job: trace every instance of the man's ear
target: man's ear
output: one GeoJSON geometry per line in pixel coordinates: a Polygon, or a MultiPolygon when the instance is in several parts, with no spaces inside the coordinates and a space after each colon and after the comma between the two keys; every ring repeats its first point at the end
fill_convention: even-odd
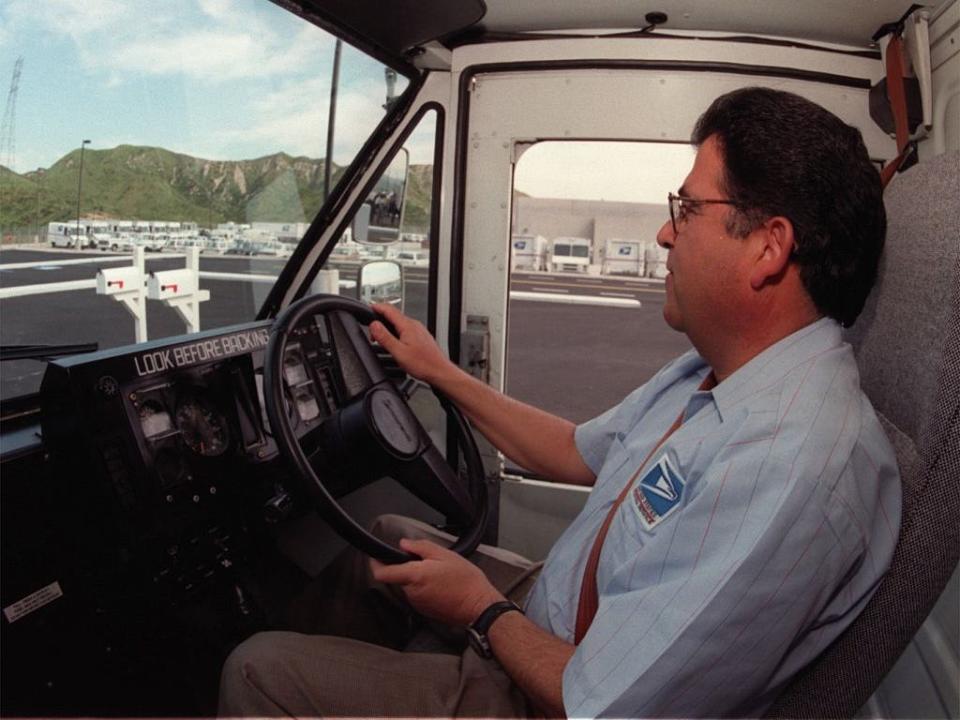
{"type": "Polygon", "coordinates": [[[786,268],[792,255],[795,242],[793,225],[788,218],[781,216],[775,216],[768,219],[758,228],[753,233],[758,250],[750,275],[751,288],[758,291],[765,284],[780,277],[786,268]]]}

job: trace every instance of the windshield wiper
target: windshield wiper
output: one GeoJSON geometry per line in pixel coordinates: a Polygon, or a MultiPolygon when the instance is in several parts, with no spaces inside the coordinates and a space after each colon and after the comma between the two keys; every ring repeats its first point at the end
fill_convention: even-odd
{"type": "Polygon", "coordinates": [[[83,344],[67,344],[61,345],[43,344],[21,345],[8,345],[0,346],[0,361],[29,359],[46,360],[56,357],[83,353],[94,352],[98,350],[98,343],[85,343],[83,344]]]}

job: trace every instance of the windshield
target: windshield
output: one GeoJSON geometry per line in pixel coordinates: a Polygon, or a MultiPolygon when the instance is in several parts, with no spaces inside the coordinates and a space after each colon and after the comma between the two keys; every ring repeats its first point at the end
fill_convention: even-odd
{"type": "MultiPolygon", "coordinates": [[[[170,0],[160,3],[37,3],[30,0],[8,0],[0,5],[0,82],[9,92],[0,140],[0,345],[97,343],[101,349],[252,320],[284,264],[323,203],[391,103],[408,85],[407,79],[313,25],[265,0],[170,0]],[[144,303],[130,298],[132,272],[148,278],[167,271],[183,271],[195,281],[146,283],[144,303]],[[337,89],[332,138],[328,133],[331,91],[337,89]]],[[[18,359],[0,364],[0,396],[4,399],[38,390],[44,363],[18,359]]]]}

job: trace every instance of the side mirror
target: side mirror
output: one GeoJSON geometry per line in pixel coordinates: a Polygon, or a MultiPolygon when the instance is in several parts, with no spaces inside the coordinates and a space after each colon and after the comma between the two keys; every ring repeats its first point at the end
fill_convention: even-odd
{"type": "Polygon", "coordinates": [[[352,233],[354,241],[365,244],[391,244],[399,240],[409,168],[409,153],[406,148],[401,148],[379,179],[367,198],[354,217],[352,224],[352,233]]]}
{"type": "Polygon", "coordinates": [[[359,269],[357,275],[358,296],[361,301],[369,304],[376,303],[391,303],[403,311],[404,299],[403,270],[399,263],[392,261],[373,261],[363,264],[359,269]]]}

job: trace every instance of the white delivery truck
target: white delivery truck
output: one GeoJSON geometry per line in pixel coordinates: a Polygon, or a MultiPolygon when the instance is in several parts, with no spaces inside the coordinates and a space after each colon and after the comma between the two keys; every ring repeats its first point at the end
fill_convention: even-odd
{"type": "Polygon", "coordinates": [[[543,271],[547,269],[547,249],[549,244],[546,238],[541,235],[523,234],[512,235],[511,244],[511,269],[525,271],[543,271]]]}
{"type": "Polygon", "coordinates": [[[645,242],[637,239],[631,239],[609,238],[605,244],[605,252],[602,267],[602,274],[609,275],[627,275],[643,277],[645,268],[645,242]]]}
{"type": "Polygon", "coordinates": [[[554,272],[567,272],[588,273],[591,257],[591,239],[582,237],[556,237],[552,243],[550,261],[550,270],[554,272]]]}
{"type": "Polygon", "coordinates": [[[48,223],[47,239],[51,247],[74,248],[80,249],[95,246],[92,240],[87,234],[87,226],[85,222],[67,221],[63,222],[52,222],[48,223]]]}

